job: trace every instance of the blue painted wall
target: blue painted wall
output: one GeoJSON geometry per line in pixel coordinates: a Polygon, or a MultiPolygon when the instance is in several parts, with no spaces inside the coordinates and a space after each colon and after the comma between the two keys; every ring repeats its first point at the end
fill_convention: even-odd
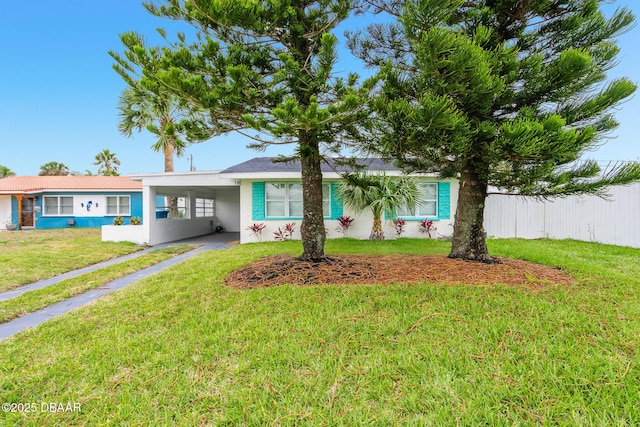
{"type": "MultiPolygon", "coordinates": [[[[106,216],[76,216],[72,215],[62,216],[44,216],[43,196],[91,196],[95,195],[106,196],[130,196],[130,205],[131,215],[127,216],[122,216],[124,224],[129,224],[130,217],[135,216],[142,220],[142,192],[114,192],[68,193],[49,192],[29,195],[36,197],[35,206],[39,208],[39,212],[35,212],[35,229],[52,229],[69,227],[69,219],[75,220],[75,227],[90,228],[99,227],[103,225],[113,225],[113,220],[116,215],[106,216]]],[[[17,198],[12,197],[12,222],[18,225],[18,203],[17,198]]]]}
{"type": "MultiPolygon", "coordinates": [[[[11,223],[14,224],[19,224],[18,213],[18,205],[17,198],[16,198],[12,196],[11,199],[11,223]]],[[[4,217],[2,220],[4,221],[4,217]]]]}

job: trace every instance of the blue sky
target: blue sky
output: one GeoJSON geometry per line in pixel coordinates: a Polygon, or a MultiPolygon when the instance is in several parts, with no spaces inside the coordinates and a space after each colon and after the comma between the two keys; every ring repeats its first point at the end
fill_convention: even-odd
{"type": "MultiPolygon", "coordinates": [[[[108,50],[123,51],[118,34],[134,30],[153,39],[156,27],[165,27],[172,35],[173,22],[150,16],[138,0],[111,0],[100,2],[77,0],[22,0],[3,2],[0,16],[0,164],[8,167],[19,175],[36,175],[42,164],[52,161],[64,163],[73,171],[98,170],[93,164],[95,155],[105,148],[116,153],[122,164],[119,170],[123,175],[148,172],[161,172],[164,168],[162,155],[151,150],[153,137],[145,132],[127,138],[118,133],[117,99],[125,84],[111,68],[113,61],[108,54],[108,50]]],[[[188,147],[185,157],[175,159],[175,171],[189,171],[191,155],[197,171],[222,169],[256,156],[277,155],[284,147],[274,147],[263,153],[245,148],[246,140],[235,133],[188,147]]],[[[615,132],[616,137],[588,156],[597,160],[640,160],[640,145],[635,130],[640,104],[640,92],[622,106],[615,115],[622,125],[615,132]]],[[[640,28],[636,28],[619,38],[621,49],[620,64],[610,72],[610,77],[627,76],[636,83],[640,83],[640,28]]],[[[630,2],[629,7],[640,17],[640,2],[630,2]]]]}

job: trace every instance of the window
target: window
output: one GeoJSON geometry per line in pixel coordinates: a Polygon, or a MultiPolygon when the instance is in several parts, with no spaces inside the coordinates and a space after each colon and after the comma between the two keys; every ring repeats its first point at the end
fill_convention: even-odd
{"type": "Polygon", "coordinates": [[[177,200],[177,213],[176,217],[179,218],[190,218],[191,216],[189,207],[190,205],[190,199],[186,197],[178,197],[177,200]]]}
{"type": "MultiPolygon", "coordinates": [[[[266,217],[303,217],[303,206],[302,185],[299,183],[266,182],[265,185],[265,203],[266,217]]],[[[330,190],[330,184],[322,184],[323,196],[323,215],[328,218],[331,215],[330,190]]]]}
{"type": "Polygon", "coordinates": [[[418,183],[418,188],[420,192],[420,198],[419,205],[413,212],[409,212],[406,208],[398,209],[397,217],[438,217],[438,183],[422,183],[418,183]]]}
{"type": "Polygon", "coordinates": [[[130,215],[130,196],[106,196],[107,204],[107,215],[123,215],[127,216],[130,215]]]}
{"type": "Polygon", "coordinates": [[[190,218],[189,210],[190,199],[185,197],[181,197],[170,195],[157,195],[156,202],[156,219],[179,219],[190,218]]]}
{"type": "Polygon", "coordinates": [[[196,198],[195,215],[197,217],[213,217],[215,210],[214,206],[215,200],[211,199],[196,198]]]}
{"type": "Polygon", "coordinates": [[[59,215],[73,215],[73,196],[44,196],[44,215],[48,215],[52,216],[59,215]]]}

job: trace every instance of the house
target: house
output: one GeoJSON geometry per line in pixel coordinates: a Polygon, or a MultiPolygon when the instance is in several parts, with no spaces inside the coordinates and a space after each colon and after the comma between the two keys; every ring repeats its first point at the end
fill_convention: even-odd
{"type": "MultiPolygon", "coordinates": [[[[265,224],[261,240],[272,240],[276,231],[291,223],[296,223],[296,232],[293,237],[299,239],[299,225],[302,220],[301,169],[299,162],[274,163],[272,158],[262,157],[252,159],[220,171],[204,171],[131,175],[131,179],[142,183],[143,224],[139,227],[131,226],[103,226],[102,234],[103,240],[132,241],[141,244],[156,244],[208,234],[220,227],[226,231],[239,233],[241,243],[255,242],[259,239],[247,229],[253,224],[265,224]],[[170,197],[177,198],[179,215],[158,215],[166,209],[158,204],[170,197]]],[[[439,179],[434,175],[417,175],[425,195],[421,208],[415,212],[408,212],[401,216],[408,222],[404,237],[422,237],[418,225],[425,218],[432,220],[439,236],[451,236],[457,197],[457,181],[439,179]]],[[[373,220],[371,214],[364,212],[353,212],[345,207],[335,191],[343,169],[335,169],[324,163],[322,169],[324,183],[325,221],[328,238],[342,237],[338,225],[338,218],[344,215],[355,219],[349,231],[349,237],[368,239],[373,220]]],[[[372,173],[380,172],[392,176],[402,176],[402,171],[390,164],[377,159],[360,159],[365,169],[372,173]]],[[[395,238],[395,230],[392,221],[385,221],[384,230],[386,238],[395,238]]]]}
{"type": "Polygon", "coordinates": [[[21,229],[43,229],[72,227],[97,227],[107,224],[112,224],[115,217],[121,216],[126,224],[131,216],[142,217],[142,183],[120,176],[13,176],[0,179],[0,229],[6,229],[6,223],[14,224],[21,229]]]}

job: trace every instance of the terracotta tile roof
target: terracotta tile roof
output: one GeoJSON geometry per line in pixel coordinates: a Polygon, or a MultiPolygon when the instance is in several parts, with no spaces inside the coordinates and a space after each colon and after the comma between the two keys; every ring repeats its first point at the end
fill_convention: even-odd
{"type": "Polygon", "coordinates": [[[112,191],[133,190],[142,191],[142,186],[141,182],[132,180],[124,176],[13,176],[0,179],[0,193],[26,193],[44,191],[112,191]]]}

